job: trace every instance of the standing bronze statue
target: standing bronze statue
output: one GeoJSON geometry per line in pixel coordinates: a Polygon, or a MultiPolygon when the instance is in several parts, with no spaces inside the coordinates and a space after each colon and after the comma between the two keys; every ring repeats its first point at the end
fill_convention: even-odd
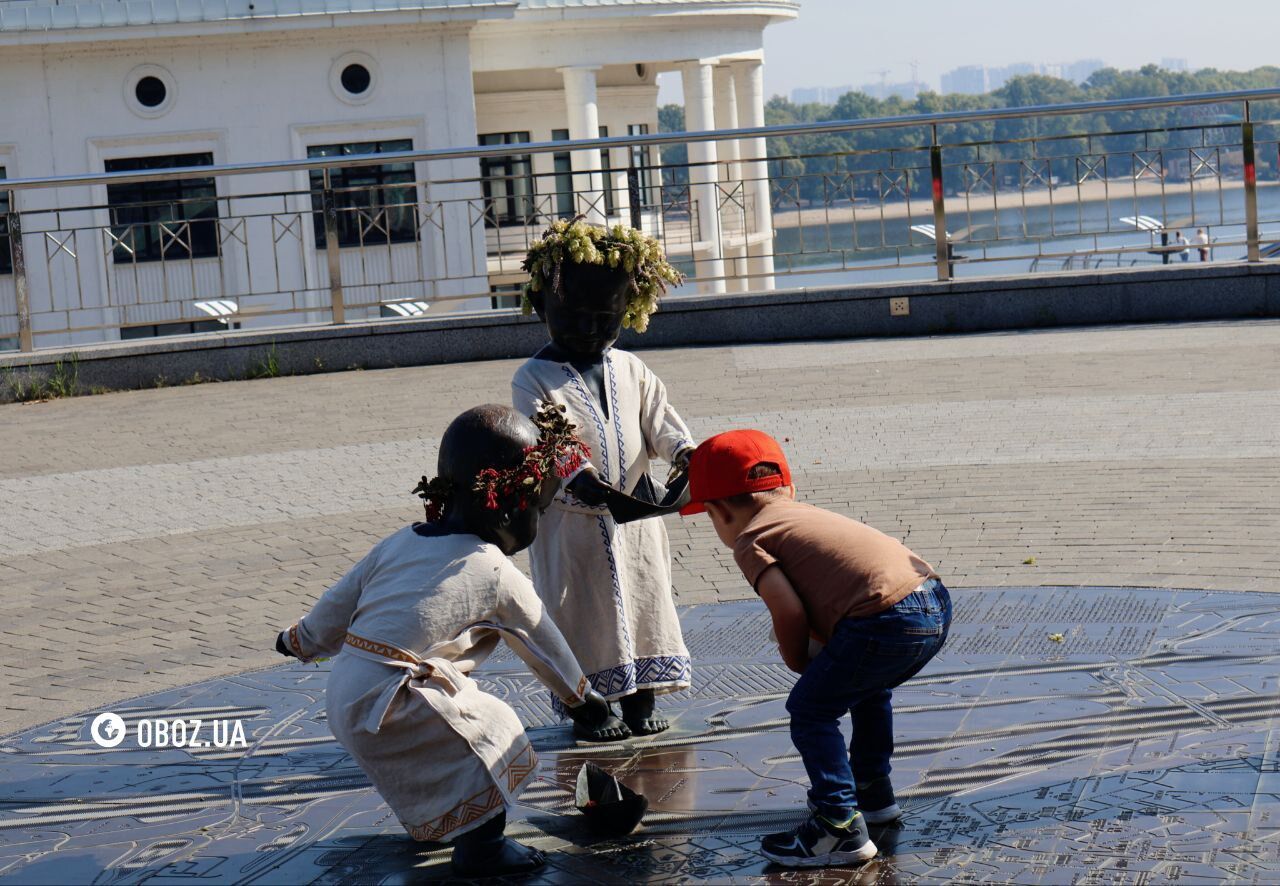
{"type": "MultiPolygon", "coordinates": [[[[668,728],[668,721],[655,713],[655,695],[689,687],[692,668],[672,597],[668,536],[660,519],[633,520],[637,503],[654,502],[652,513],[662,513],[672,497],[649,477],[650,459],[662,458],[673,466],[671,481],[682,474],[694,445],[689,429],[668,401],[665,385],[637,356],[612,348],[624,326],[643,332],[662,292],[683,276],[667,262],[656,240],[622,225],[607,230],[578,220],[556,222],[531,249],[524,265],[531,275],[526,291],[527,304],[545,322],[551,341],[520,368],[512,381],[515,408],[529,414],[543,402],[563,406],[589,449],[590,458],[553,502],[530,552],[534,584],[551,617],[559,625],[594,688],[607,699],[619,701],[623,721],[633,734],[651,734],[668,728]]],[[[581,738],[596,739],[590,727],[578,722],[574,730],[581,738]]]]}

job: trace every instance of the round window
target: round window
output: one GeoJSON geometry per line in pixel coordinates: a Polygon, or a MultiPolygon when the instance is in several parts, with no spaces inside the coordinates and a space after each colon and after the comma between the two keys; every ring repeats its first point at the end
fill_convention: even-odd
{"type": "Polygon", "coordinates": [[[343,69],[340,76],[341,85],[347,92],[353,95],[361,95],[369,89],[372,81],[372,76],[368,68],[361,64],[353,63],[343,69]]]}
{"type": "Polygon", "coordinates": [[[332,60],[329,72],[329,83],[331,91],[339,100],[352,105],[360,105],[372,100],[377,92],[380,80],[380,73],[378,64],[372,56],[360,51],[349,51],[332,60]]]}
{"type": "Polygon", "coordinates": [[[167,97],[168,91],[164,82],[156,76],[143,76],[135,86],[135,96],[140,104],[147,108],[156,108],[163,104],[167,97]]]}
{"type": "Polygon", "coordinates": [[[123,81],[123,97],[128,108],[136,115],[146,118],[157,118],[164,115],[173,107],[178,95],[178,89],[175,79],[169,71],[158,65],[146,64],[135,67],[123,81]]]}

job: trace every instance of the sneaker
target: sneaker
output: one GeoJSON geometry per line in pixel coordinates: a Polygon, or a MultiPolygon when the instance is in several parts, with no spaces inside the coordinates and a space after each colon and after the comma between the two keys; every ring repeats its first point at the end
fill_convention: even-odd
{"type": "Polygon", "coordinates": [[[874,825],[886,824],[901,818],[903,813],[895,799],[891,781],[887,775],[856,786],[857,803],[867,823],[874,825]]]}
{"type": "MultiPolygon", "coordinates": [[[[892,802],[887,806],[868,811],[859,809],[868,825],[879,825],[891,823],[900,819],[903,815],[903,811],[896,802],[892,802]]],[[[806,805],[811,813],[817,813],[818,808],[811,800],[807,800],[806,805]]]]}
{"type": "Polygon", "coordinates": [[[855,811],[852,820],[844,828],[833,825],[822,816],[816,814],[792,831],[763,837],[760,853],[771,861],[787,867],[822,867],[864,862],[874,857],[878,851],[868,834],[862,815],[855,811]]]}

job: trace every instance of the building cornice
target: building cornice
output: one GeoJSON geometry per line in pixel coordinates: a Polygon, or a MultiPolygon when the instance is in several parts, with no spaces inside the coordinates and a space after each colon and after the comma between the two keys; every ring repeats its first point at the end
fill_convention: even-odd
{"type": "Polygon", "coordinates": [[[630,16],[707,14],[760,15],[781,18],[796,18],[800,11],[800,3],[796,0],[520,0],[516,20],[558,20],[630,16]]]}
{"type": "Polygon", "coordinates": [[[0,45],[180,37],[275,30],[296,30],[371,25],[433,24],[471,24],[482,20],[512,18],[517,8],[517,0],[140,0],[72,3],[53,5],[39,3],[19,5],[0,1],[0,45]]]}

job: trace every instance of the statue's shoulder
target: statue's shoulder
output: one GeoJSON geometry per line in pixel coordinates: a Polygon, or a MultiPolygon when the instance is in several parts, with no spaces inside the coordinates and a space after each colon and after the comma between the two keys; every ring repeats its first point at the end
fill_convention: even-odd
{"type": "Polygon", "coordinates": [[[653,373],[641,357],[631,352],[614,349],[610,351],[610,357],[616,370],[621,374],[626,374],[641,382],[653,373]]]}
{"type": "Polygon", "coordinates": [[[609,358],[613,362],[615,366],[624,366],[630,368],[644,369],[645,365],[639,356],[631,352],[615,348],[611,348],[608,353],[609,358]]]}

